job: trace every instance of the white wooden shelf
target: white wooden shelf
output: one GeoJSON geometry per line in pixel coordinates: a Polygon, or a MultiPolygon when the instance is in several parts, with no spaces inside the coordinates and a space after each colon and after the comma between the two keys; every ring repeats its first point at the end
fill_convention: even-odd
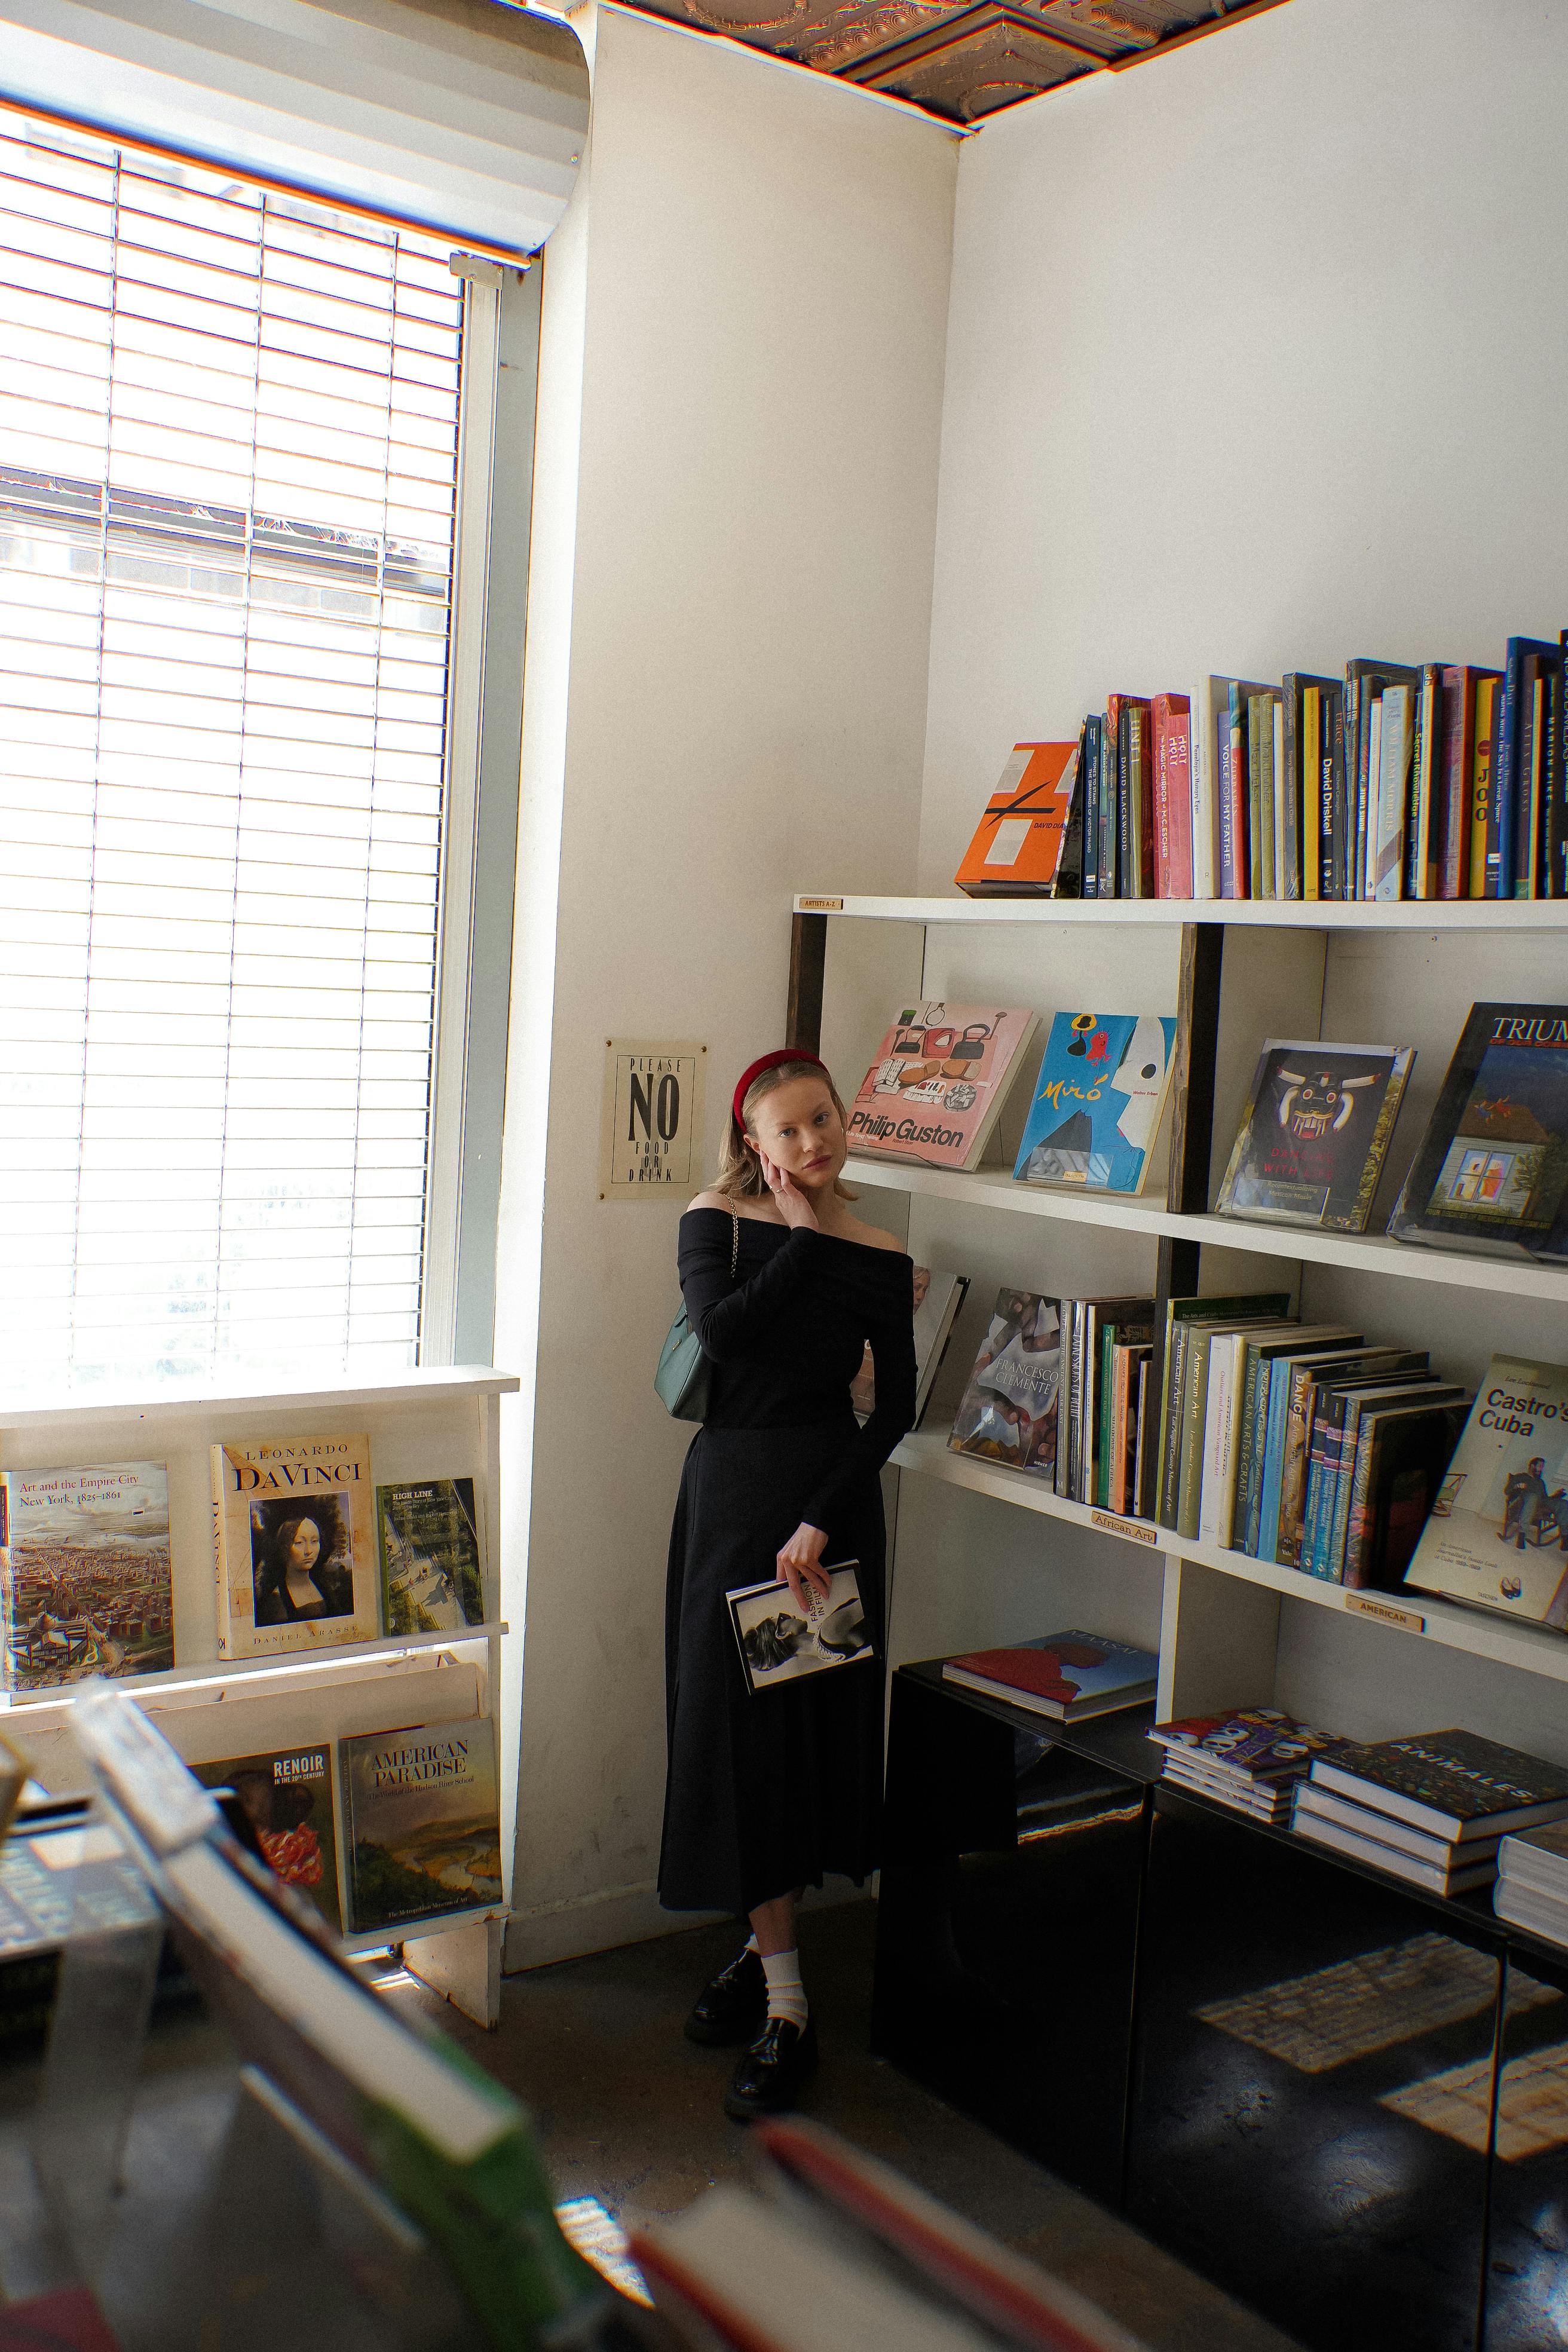
{"type": "Polygon", "coordinates": [[[491,1920],[507,1918],[510,1915],[505,1904],[493,1904],[467,1910],[438,1914],[401,1921],[384,1928],[345,1935],[342,1939],[342,1948],[350,1956],[383,1950],[420,1938],[471,1928],[491,1920]]]}
{"type": "Polygon", "coordinates": [[[1247,900],[1062,900],[895,897],[800,893],[793,900],[794,911],[852,919],[931,924],[1008,925],[1022,924],[1171,928],[1195,921],[1304,930],[1365,930],[1402,932],[1568,930],[1568,900],[1362,902],[1247,900]]]}
{"type": "Polygon", "coordinates": [[[344,1379],[283,1391],[244,1387],[227,1390],[199,1384],[170,1384],[154,1393],[114,1394],[81,1387],[41,1394],[35,1383],[9,1397],[0,1391],[0,1431],[46,1428],[68,1419],[87,1433],[95,1422],[145,1423],[151,1433],[165,1423],[188,1421],[194,1412],[237,1422],[279,1412],[339,1413],[351,1407],[394,1409],[516,1392],[520,1377],[487,1367],[417,1368],[381,1376],[371,1383],[344,1379]]]}
{"type": "Polygon", "coordinates": [[[1080,1224],[1097,1225],[1153,1239],[1168,1235],[1224,1248],[1296,1261],[1339,1265],[1366,1273],[1568,1306],[1568,1267],[1409,1244],[1383,1235],[1342,1234],[1312,1227],[1175,1212],[1136,1197],[1102,1192],[1068,1192],[1016,1181],[1005,1170],[952,1171],[857,1155],[846,1162],[845,1178],[857,1183],[1080,1224]]]}
{"type": "MultiPolygon", "coordinates": [[[[273,1654],[247,1659],[195,1661],[159,1673],[122,1678],[128,1695],[190,1693],[193,1703],[217,1703],[226,1696],[228,1685],[245,1677],[248,1697],[268,1695],[251,1679],[266,1675],[273,1689],[298,1686],[299,1676],[310,1677],[310,1687],[329,1686],[334,1670],[392,1660],[420,1651],[488,1641],[508,1633],[508,1622],[497,1621],[454,1630],[386,1637],[305,1653],[273,1654]]],[[[76,1685],[66,1684],[0,1694],[0,1711],[69,1702],[76,1685]]]]}
{"type": "Polygon", "coordinates": [[[1489,1612],[1473,1611],[1415,1592],[1361,1592],[1210,1544],[1184,1540],[1148,1522],[1127,1519],[1063,1498],[1030,1475],[951,1451],[944,1434],[919,1433],[905,1438],[892,1454],[894,1465],[1047,1517],[1063,1520],[1138,1545],[1154,1558],[1195,1561],[1211,1570],[1312,1604],[1382,1622],[1453,1649],[1568,1683],[1568,1636],[1489,1612]]]}

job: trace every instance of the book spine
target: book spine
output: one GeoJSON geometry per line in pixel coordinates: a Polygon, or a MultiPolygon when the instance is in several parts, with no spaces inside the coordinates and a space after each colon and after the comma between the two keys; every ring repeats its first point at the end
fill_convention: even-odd
{"type": "Polygon", "coordinates": [[[1056,873],[1047,895],[1059,899],[1078,899],[1082,892],[1085,774],[1083,733],[1080,728],[1079,740],[1061,782],[1068,793],[1068,814],[1063,829],[1056,873]]]}
{"type": "Polygon", "coordinates": [[[1228,1481],[1232,1459],[1230,1407],[1234,1371],[1234,1335],[1223,1332],[1215,1335],[1209,1346],[1202,1486],[1199,1501],[1198,1539],[1222,1543],[1222,1521],[1228,1534],[1228,1514],[1222,1509],[1222,1493],[1228,1481]]]}
{"type": "Polygon", "coordinates": [[[1113,1383],[1116,1368],[1116,1326],[1108,1323],[1103,1331],[1100,1343],[1097,1459],[1094,1498],[1100,1508],[1110,1508],[1110,1482],[1113,1475],[1112,1433],[1114,1423],[1113,1383]]]}
{"type": "Polygon", "coordinates": [[[1279,847],[1282,877],[1280,896],[1300,900],[1304,891],[1304,813],[1309,803],[1303,794],[1304,709],[1305,691],[1293,675],[1286,678],[1277,710],[1276,776],[1277,791],[1276,840],[1279,847]]]}
{"type": "Polygon", "coordinates": [[[1478,681],[1471,781],[1471,814],[1469,837],[1469,898],[1478,899],[1487,897],[1487,847],[1492,822],[1492,791],[1500,704],[1500,677],[1488,677],[1478,681]]]}
{"type": "Polygon", "coordinates": [[[1514,814],[1512,856],[1513,898],[1527,900],[1536,896],[1541,808],[1541,767],[1543,687],[1540,658],[1527,654],[1521,666],[1517,723],[1517,746],[1514,758],[1514,814]]]}
{"type": "Polygon", "coordinates": [[[1176,1502],[1176,1533],[1189,1541],[1196,1538],[1200,1517],[1203,1463],[1203,1445],[1206,1419],[1208,1359],[1212,1335],[1195,1336],[1190,1347],[1183,1409],[1181,1457],[1176,1502]]]}
{"type": "Polygon", "coordinates": [[[1488,814],[1484,896],[1489,899],[1511,898],[1514,894],[1514,833],[1516,782],[1523,642],[1518,638],[1508,641],[1488,814]]]}
{"type": "Polygon", "coordinates": [[[1410,808],[1406,832],[1405,898],[1423,901],[1436,898],[1434,778],[1441,690],[1441,670],[1436,665],[1425,665],[1416,698],[1411,771],[1410,808]]]}
{"type": "Polygon", "coordinates": [[[1097,898],[1099,867],[1100,720],[1092,714],[1085,719],[1083,732],[1082,769],[1084,782],[1083,869],[1082,895],[1085,898],[1097,898]]]}
{"type": "Polygon", "coordinates": [[[1437,896],[1444,900],[1456,900],[1468,891],[1468,783],[1474,725],[1475,677],[1469,667],[1445,667],[1441,675],[1441,744],[1434,779],[1437,805],[1435,854],[1437,870],[1437,896]]]}
{"type": "Polygon", "coordinates": [[[1334,698],[1329,719],[1330,751],[1330,772],[1323,827],[1323,856],[1326,870],[1325,897],[1334,901],[1344,898],[1348,827],[1349,772],[1352,688],[1349,679],[1334,698]]]}
{"type": "Polygon", "coordinates": [[[1375,1448],[1375,1424],[1359,1433],[1354,1461],[1348,1472],[1349,1497],[1345,1545],[1341,1565],[1340,1581],[1348,1588],[1363,1590],[1370,1581],[1372,1570],[1371,1547],[1373,1531],[1371,1509],[1371,1474],[1375,1448]]]}
{"type": "Polygon", "coordinates": [[[1257,1369],[1251,1409],[1250,1445],[1245,1528],[1242,1548],[1249,1558],[1258,1559],[1269,1398],[1273,1367],[1270,1360],[1254,1358],[1257,1369]]]}
{"type": "Polygon", "coordinates": [[[1284,706],[1281,695],[1270,696],[1270,757],[1273,785],[1272,835],[1274,846],[1274,895],[1279,900],[1300,899],[1299,829],[1296,814],[1300,798],[1287,768],[1284,742],[1284,706]],[[1287,815],[1290,821],[1287,838],[1287,815]]]}
{"type": "Polygon", "coordinates": [[[1279,1564],[1296,1568],[1300,1563],[1302,1546],[1302,1508],[1315,1390],[1310,1367],[1299,1367],[1292,1372],[1284,1443],[1275,1559],[1279,1564]]]}
{"type": "Polygon", "coordinates": [[[1212,726],[1205,681],[1188,697],[1188,746],[1194,898],[1212,899],[1216,896],[1215,806],[1216,767],[1211,753],[1212,726]]]}
{"type": "Polygon", "coordinates": [[[1152,774],[1153,898],[1166,900],[1173,895],[1171,887],[1171,849],[1172,845],[1170,717],[1167,698],[1162,695],[1152,703],[1152,774]]]}
{"type": "Polygon", "coordinates": [[[5,1472],[0,1472],[0,1686],[7,1690],[16,1686],[12,1643],[17,1622],[9,1534],[10,1519],[10,1496],[5,1472]]]}
{"type": "Polygon", "coordinates": [[[1562,899],[1568,892],[1565,888],[1564,854],[1568,845],[1568,827],[1564,822],[1563,793],[1564,782],[1563,710],[1568,690],[1564,654],[1561,652],[1551,671],[1543,772],[1543,806],[1542,845],[1542,897],[1562,899]]]}
{"type": "Polygon", "coordinates": [[[1167,882],[1165,895],[1173,899],[1189,900],[1194,896],[1194,840],[1191,772],[1192,714],[1188,698],[1178,694],[1164,696],[1167,772],[1166,793],[1168,833],[1167,882]]]}
{"type": "Polygon", "coordinates": [[[1240,1360],[1245,1368],[1241,1375],[1241,1394],[1238,1416],[1237,1457],[1231,1549],[1245,1549],[1254,1434],[1254,1416],[1258,1374],[1258,1350],[1243,1342],[1244,1352],[1240,1360]]]}
{"type": "Polygon", "coordinates": [[[1123,704],[1116,722],[1117,751],[1116,895],[1123,899],[1132,896],[1133,843],[1131,801],[1131,713],[1123,704]]]}
{"type": "Polygon", "coordinates": [[[1271,1563],[1278,1560],[1278,1544],[1284,1468],[1285,1446],[1288,1427],[1290,1384],[1280,1367],[1279,1376],[1271,1380],[1265,1434],[1258,1558],[1271,1563]]]}
{"type": "Polygon", "coordinates": [[[1330,1394],[1321,1403],[1314,1442],[1316,1497],[1309,1552],[1304,1564],[1308,1572],[1322,1580],[1331,1576],[1328,1564],[1329,1538],[1331,1530],[1335,1473],[1344,1408],[1344,1398],[1330,1394]]]}
{"type": "Polygon", "coordinates": [[[226,1458],[222,1445],[215,1444],[210,1448],[213,1561],[216,1589],[216,1655],[221,1658],[231,1654],[231,1633],[226,1537],[226,1458]]]}
{"type": "Polygon", "coordinates": [[[1267,774],[1262,735],[1262,698],[1252,694],[1246,700],[1247,742],[1247,795],[1249,896],[1255,899],[1272,896],[1271,785],[1267,774]]]}
{"type": "Polygon", "coordinates": [[[1250,866],[1245,700],[1238,681],[1228,682],[1222,763],[1223,767],[1221,838],[1222,875],[1221,897],[1237,900],[1249,896],[1250,866]]]}
{"type": "Polygon", "coordinates": [[[1308,1458],[1303,1525],[1299,1567],[1302,1573],[1314,1574],[1322,1503],[1326,1432],[1321,1425],[1314,1425],[1308,1458]]]}
{"type": "Polygon", "coordinates": [[[1302,776],[1300,827],[1301,895],[1306,901],[1319,902],[1321,896],[1321,772],[1323,705],[1321,688],[1310,686],[1302,692],[1300,759],[1302,776]]]}
{"type": "Polygon", "coordinates": [[[1331,1580],[1342,1581],[1352,1479],[1359,1431],[1361,1405],[1347,1399],[1334,1461],[1334,1481],[1331,1526],[1329,1532],[1324,1572],[1331,1580]]]}
{"type": "Polygon", "coordinates": [[[1149,1394],[1150,1360],[1144,1355],[1138,1361],[1135,1399],[1135,1438],[1133,1453],[1133,1516],[1150,1517],[1152,1481],[1152,1453],[1148,1442],[1151,1419],[1149,1394]]]}
{"type": "Polygon", "coordinates": [[[1159,1467],[1157,1517],[1159,1523],[1173,1531],[1176,1526],[1181,1456],[1182,1419],[1188,1331],[1186,1321],[1173,1318],[1168,1328],[1165,1355],[1165,1386],[1159,1467]]]}
{"type": "Polygon", "coordinates": [[[1368,898],[1379,902],[1397,902],[1404,896],[1411,792],[1411,761],[1414,696],[1409,686],[1390,684],[1383,692],[1376,752],[1376,831],[1371,851],[1372,867],[1368,898]]]}

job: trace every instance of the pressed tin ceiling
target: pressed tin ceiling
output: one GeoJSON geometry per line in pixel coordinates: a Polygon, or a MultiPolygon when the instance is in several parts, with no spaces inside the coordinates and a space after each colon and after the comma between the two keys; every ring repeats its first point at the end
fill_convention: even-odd
{"type": "Polygon", "coordinates": [[[644,9],[917,104],[943,120],[965,126],[1083,74],[1125,63],[1279,3],[1275,0],[635,0],[644,9]]]}

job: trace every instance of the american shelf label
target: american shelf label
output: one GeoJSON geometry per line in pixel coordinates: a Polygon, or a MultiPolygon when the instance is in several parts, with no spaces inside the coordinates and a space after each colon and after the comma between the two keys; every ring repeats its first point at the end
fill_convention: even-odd
{"type": "Polygon", "coordinates": [[[1409,1632],[1423,1633],[1426,1631],[1426,1622],[1424,1615],[1365,1595],[1352,1592],[1345,1595],[1344,1605],[1347,1610],[1364,1614],[1409,1632]]]}

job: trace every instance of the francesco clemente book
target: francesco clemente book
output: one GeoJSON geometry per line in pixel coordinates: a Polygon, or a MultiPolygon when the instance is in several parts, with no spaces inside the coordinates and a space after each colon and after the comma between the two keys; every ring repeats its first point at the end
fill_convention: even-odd
{"type": "Polygon", "coordinates": [[[499,1800],[493,1726],[488,1718],[470,1718],[427,1727],[349,1737],[340,1741],[348,1927],[354,1932],[379,1929],[431,1915],[472,1910],[502,1901],[499,1800]]]}
{"type": "Polygon", "coordinates": [[[1168,1094],[1176,1024],[1173,1017],[1060,1011],[1054,1016],[1015,1170],[1016,1181],[1076,1186],[1134,1194],[1142,1190],[1168,1094]]]}
{"type": "Polygon", "coordinates": [[[374,1640],[381,1632],[379,1583],[369,1439],[362,1434],[227,1441],[213,1447],[211,1460],[217,1598],[217,1647],[219,1657],[243,1657],[329,1648],[374,1640]]]}

